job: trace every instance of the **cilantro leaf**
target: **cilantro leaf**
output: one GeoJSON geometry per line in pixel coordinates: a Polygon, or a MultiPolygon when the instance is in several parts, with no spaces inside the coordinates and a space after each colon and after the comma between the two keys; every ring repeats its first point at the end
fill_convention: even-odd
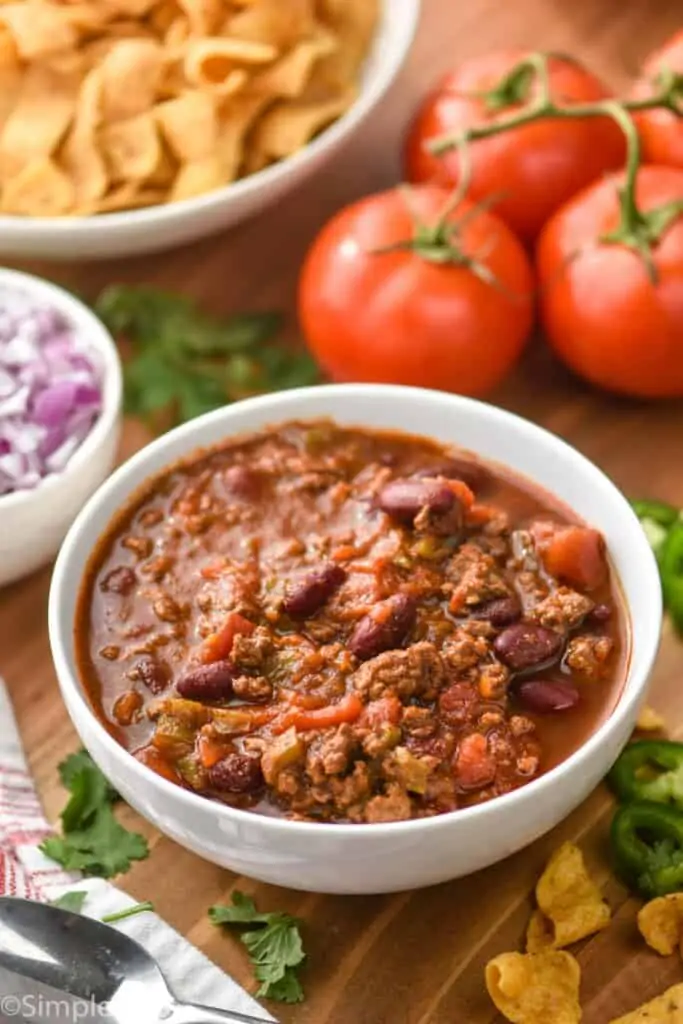
{"type": "Polygon", "coordinates": [[[255,994],[260,998],[269,998],[273,1000],[291,1004],[302,1002],[305,998],[304,991],[295,970],[287,968],[281,978],[275,981],[262,984],[255,994]]]}
{"type": "Polygon", "coordinates": [[[241,940],[248,950],[254,969],[254,976],[261,984],[257,992],[258,996],[290,1003],[303,1001],[304,995],[296,970],[305,960],[305,954],[299,929],[301,921],[288,913],[278,912],[265,913],[258,912],[253,900],[238,890],[232,894],[232,905],[215,905],[209,909],[210,920],[216,925],[235,925],[246,929],[241,935],[241,940]]]}
{"type": "Polygon", "coordinates": [[[267,928],[246,932],[242,940],[249,950],[252,958],[256,963],[265,965],[276,964],[286,967],[297,966],[305,957],[296,919],[286,914],[279,915],[273,914],[267,928]]]}
{"type": "Polygon", "coordinates": [[[117,284],[104,290],[94,304],[95,311],[113,333],[123,336],[129,343],[129,355],[124,368],[125,402],[127,412],[142,418],[157,429],[185,421],[251,394],[306,385],[318,379],[317,369],[309,356],[272,342],[281,325],[281,315],[272,312],[239,314],[228,318],[213,317],[203,312],[188,298],[148,286],[138,287],[117,284]]]}
{"type": "Polygon", "coordinates": [[[214,905],[209,910],[209,917],[214,925],[230,924],[268,923],[271,915],[257,912],[254,901],[243,892],[236,889],[232,895],[232,905],[214,905]]]}
{"type": "Polygon", "coordinates": [[[50,903],[52,906],[75,913],[81,913],[84,904],[89,894],[85,891],[68,891],[50,903]]]}
{"type": "Polygon", "coordinates": [[[129,870],[132,861],[146,858],[149,853],[148,845],[143,836],[129,831],[117,822],[109,805],[100,805],[86,826],[65,831],[62,836],[48,837],[40,847],[46,855],[64,866],[65,870],[76,870],[88,875],[109,878],[129,870]]]}
{"type": "Polygon", "coordinates": [[[59,766],[60,776],[70,792],[70,798],[61,815],[62,835],[47,838],[39,847],[47,856],[61,864],[68,870],[77,870],[87,874],[108,878],[128,870],[133,860],[145,859],[149,852],[147,843],[143,836],[126,830],[115,818],[111,805],[119,796],[86,752],[83,751],[68,758],[59,766]]]}
{"type": "Polygon", "coordinates": [[[61,813],[62,826],[65,832],[71,832],[87,825],[96,814],[101,806],[110,804],[110,786],[103,774],[93,765],[84,767],[72,776],[70,785],[71,796],[67,804],[61,813]]]}
{"type": "MultiPolygon", "coordinates": [[[[59,764],[58,769],[61,781],[65,788],[70,789],[73,777],[86,767],[99,771],[87,750],[83,749],[68,756],[59,764]]],[[[107,785],[109,794],[109,800],[112,802],[120,798],[117,792],[106,779],[102,776],[107,785]]]]}

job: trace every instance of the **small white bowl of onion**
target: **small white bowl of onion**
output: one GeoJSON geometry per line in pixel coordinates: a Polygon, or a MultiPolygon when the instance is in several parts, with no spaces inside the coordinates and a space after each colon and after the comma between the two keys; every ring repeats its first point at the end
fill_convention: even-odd
{"type": "Polygon", "coordinates": [[[120,432],[122,400],[122,368],[113,340],[98,318],[77,298],[53,284],[34,276],[0,268],[0,587],[36,570],[54,558],[68,529],[85,502],[108,475],[114,463],[120,432]]]}

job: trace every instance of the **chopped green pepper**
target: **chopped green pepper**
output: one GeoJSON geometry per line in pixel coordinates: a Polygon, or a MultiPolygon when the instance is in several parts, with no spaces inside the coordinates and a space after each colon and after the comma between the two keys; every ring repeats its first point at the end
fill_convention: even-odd
{"type": "Polygon", "coordinates": [[[683,743],[664,740],[643,740],[628,745],[617,760],[608,777],[610,784],[619,798],[624,801],[645,800],[661,804],[673,804],[683,812],[683,743]]]}
{"type": "Polygon", "coordinates": [[[670,528],[659,553],[659,561],[665,605],[677,630],[683,634],[683,521],[679,519],[670,528]]]}
{"type": "Polygon", "coordinates": [[[683,813],[675,808],[649,802],[636,802],[620,806],[612,822],[611,839],[617,866],[624,879],[634,886],[643,896],[650,898],[683,890],[683,813]]]}

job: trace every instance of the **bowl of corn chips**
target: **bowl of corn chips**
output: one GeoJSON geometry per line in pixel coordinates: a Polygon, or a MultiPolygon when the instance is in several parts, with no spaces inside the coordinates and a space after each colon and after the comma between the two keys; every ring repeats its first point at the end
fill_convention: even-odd
{"type": "Polygon", "coordinates": [[[114,257],[157,251],[227,228],[263,208],[317,170],[357,128],[383,97],[406,59],[419,18],[420,0],[16,0],[0,0],[0,253],[6,256],[69,259],[114,257]]]}

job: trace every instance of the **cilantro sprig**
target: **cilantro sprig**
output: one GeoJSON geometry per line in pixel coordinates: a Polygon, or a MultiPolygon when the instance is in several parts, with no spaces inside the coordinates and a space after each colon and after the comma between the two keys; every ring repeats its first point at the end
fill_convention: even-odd
{"type": "Polygon", "coordinates": [[[225,318],[210,317],[189,298],[147,286],[114,285],[105,289],[94,303],[95,312],[115,335],[124,337],[130,343],[130,354],[124,365],[126,411],[145,420],[155,429],[164,429],[249,395],[311,384],[319,378],[315,365],[309,356],[274,343],[274,337],[281,325],[281,317],[274,313],[241,314],[225,318]]]}
{"type": "Polygon", "coordinates": [[[232,905],[215,905],[209,909],[210,920],[217,926],[234,926],[243,928],[241,940],[248,950],[256,979],[261,982],[257,996],[288,1003],[302,1002],[304,995],[297,971],[305,958],[299,927],[301,923],[299,919],[285,912],[258,912],[253,900],[237,889],[232,895],[232,905]]]}
{"type": "Polygon", "coordinates": [[[67,758],[59,767],[60,777],[64,785],[70,792],[70,799],[61,813],[62,835],[47,838],[39,847],[45,854],[69,870],[80,871],[85,874],[109,878],[127,871],[133,861],[146,858],[149,854],[148,844],[143,836],[125,829],[114,816],[113,805],[120,797],[84,750],[67,758]]]}

